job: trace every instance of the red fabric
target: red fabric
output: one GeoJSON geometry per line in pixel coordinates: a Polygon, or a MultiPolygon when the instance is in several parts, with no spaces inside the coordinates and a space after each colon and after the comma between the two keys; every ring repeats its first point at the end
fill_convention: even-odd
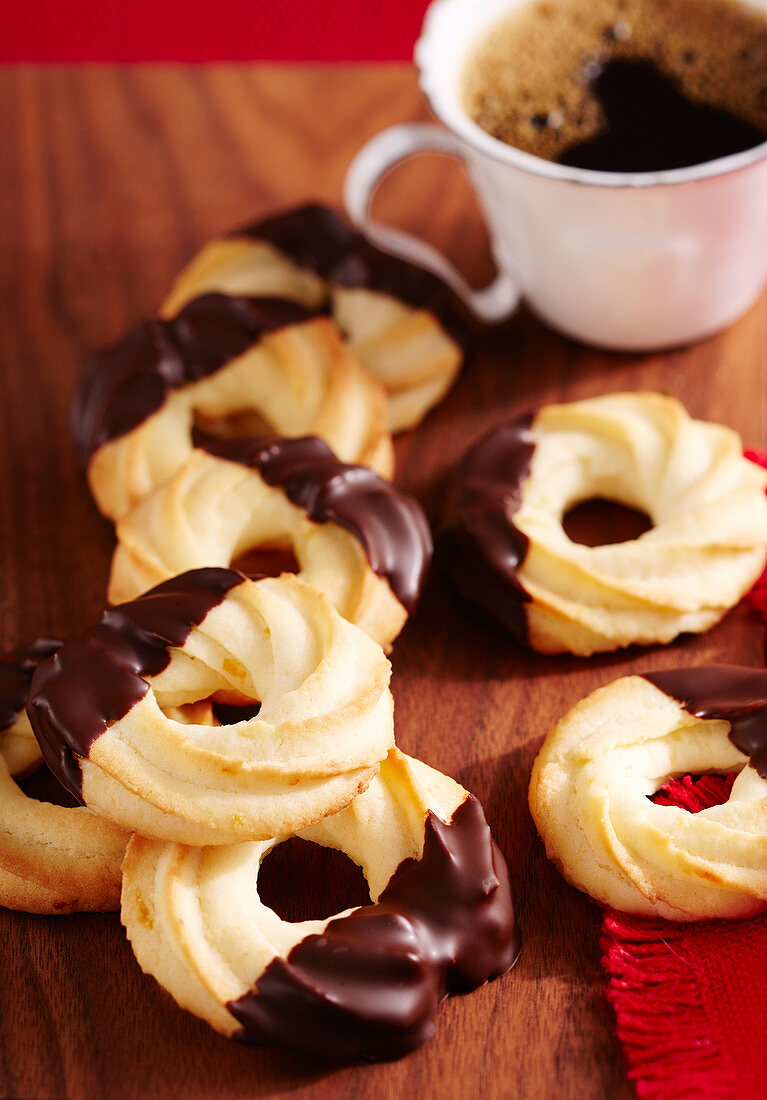
{"type": "Polygon", "coordinates": [[[326,61],[376,61],[409,60],[429,0],[273,0],[119,0],[9,0],[3,6],[0,61],[72,62],[77,61],[143,61],[170,60],[194,62],[222,60],[326,61]]]}
{"type": "MultiPolygon", "coordinates": [[[[767,914],[745,920],[709,921],[691,925],[633,917],[608,909],[603,919],[603,964],[609,977],[607,995],[616,1013],[618,1034],[629,1064],[629,1075],[641,1100],[763,1100],[767,1093],[767,914]]],[[[672,781],[654,799],[661,804],[677,805],[694,812],[727,799],[733,777],[686,778],[672,781]]],[[[767,570],[748,597],[767,623],[767,570]]],[[[767,452],[748,451],[747,457],[767,468],[767,452]]]]}

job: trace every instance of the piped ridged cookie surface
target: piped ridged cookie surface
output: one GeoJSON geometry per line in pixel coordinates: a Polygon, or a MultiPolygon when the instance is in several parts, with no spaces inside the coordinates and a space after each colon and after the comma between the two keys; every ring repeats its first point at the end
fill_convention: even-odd
{"type": "Polygon", "coordinates": [[[521,421],[496,429],[471,450],[457,471],[449,503],[443,557],[458,587],[538,651],[590,654],[633,644],[667,643],[682,632],[704,632],[741,598],[761,573],[767,552],[767,473],[744,457],[738,433],[720,425],[693,420],[676,399],[654,393],[616,393],[568,404],[547,406],[521,421]],[[599,496],[646,512],[654,526],[635,540],[590,548],[570,541],[562,526],[563,516],[576,504],[599,496]]]}
{"type": "Polygon", "coordinates": [[[231,295],[280,295],[313,309],[327,308],[344,333],[352,355],[369,371],[386,392],[389,430],[395,432],[414,427],[450,388],[462,364],[463,353],[450,331],[456,323],[455,303],[446,285],[426,270],[378,250],[329,207],[311,203],[256,222],[208,244],[180,274],[162,308],[163,317],[173,317],[192,297],[213,291],[231,295]]]}
{"type": "Polygon", "coordinates": [[[748,916],[767,907],[767,673],[760,670],[712,666],[621,678],[581,700],[550,732],[534,765],[529,792],[530,808],[549,855],[569,881],[602,902],[629,913],[683,920],[748,916]],[[692,814],[678,807],[654,804],[650,797],[674,776],[709,773],[725,774],[739,772],[727,802],[692,814]]]}
{"type": "Polygon", "coordinates": [[[339,612],[386,648],[394,640],[416,603],[431,556],[431,537],[426,517],[416,499],[398,491],[368,468],[340,463],[324,442],[315,437],[277,440],[250,438],[210,441],[196,450],[175,476],[117,523],[118,544],[112,564],[108,598],[114,603],[133,598],[172,575],[201,566],[227,566],[242,553],[267,545],[289,548],[296,556],[301,578],[327,594],[339,612]]]}
{"type": "Polygon", "coordinates": [[[388,687],[390,667],[380,647],[336,612],[325,595],[291,575],[254,582],[233,569],[193,570],[162,584],[134,602],[108,610],[92,629],[62,648],[34,677],[28,711],[49,766],[77,797],[106,818],[147,835],[194,844],[223,844],[236,839],[268,837],[306,826],[346,804],[368,785],[393,742],[392,698],[388,687]],[[232,703],[261,704],[256,715],[221,727],[183,722],[171,715],[172,708],[210,698],[232,703]]]}
{"type": "Polygon", "coordinates": [[[383,390],[350,354],[334,321],[313,315],[295,303],[278,299],[207,294],[191,300],[173,320],[153,320],[138,326],[118,343],[90,359],[73,402],[73,430],[97,506],[110,518],[118,518],[173,475],[192,453],[195,428],[244,435],[270,430],[281,436],[317,435],[326,440],[341,459],[370,466],[386,477],[393,471],[393,449],[385,425],[386,414],[383,390]]]}
{"type": "Polygon", "coordinates": [[[217,1030],[256,1042],[274,1042],[333,1058],[389,1058],[401,1055],[431,1037],[437,1007],[448,990],[468,990],[508,970],[519,950],[505,864],[491,838],[480,805],[454,781],[393,749],[366,791],[345,809],[300,832],[302,838],[342,851],[362,868],[370,889],[372,904],[323,920],[288,923],[261,902],[256,884],[262,859],[285,837],[215,849],[192,848],[134,837],[124,863],[122,919],[141,967],[156,977],[182,1006],[209,1021],[217,1030]]]}

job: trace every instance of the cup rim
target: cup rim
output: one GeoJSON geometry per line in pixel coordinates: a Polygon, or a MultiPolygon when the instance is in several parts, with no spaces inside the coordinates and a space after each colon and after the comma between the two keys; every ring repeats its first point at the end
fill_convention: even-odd
{"type": "MultiPolygon", "coordinates": [[[[544,178],[581,185],[631,189],[682,184],[721,176],[736,172],[767,158],[767,140],[746,150],[687,167],[647,172],[617,172],[578,168],[549,161],[505,143],[487,133],[462,110],[455,109],[443,102],[430,76],[429,38],[442,9],[457,0],[432,0],[426,11],[419,36],[415,44],[413,58],[418,71],[419,85],[433,111],[450,132],[477,151],[499,162],[544,178]]],[[[467,52],[477,41],[475,36],[467,45],[467,52]]],[[[492,18],[487,21],[487,27],[494,22],[492,18]]],[[[481,34],[482,27],[478,25],[477,34],[481,34]]]]}

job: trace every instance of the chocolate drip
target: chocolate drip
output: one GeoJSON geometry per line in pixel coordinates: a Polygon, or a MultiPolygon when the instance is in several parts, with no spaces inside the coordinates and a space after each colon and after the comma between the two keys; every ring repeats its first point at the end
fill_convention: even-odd
{"type": "Polygon", "coordinates": [[[26,706],[30,683],[38,664],[54,654],[64,643],[60,640],[40,638],[28,645],[17,649],[7,655],[0,657],[0,733],[10,728],[26,706]]]}
{"type": "Polygon", "coordinates": [[[462,595],[500,620],[523,642],[527,640],[527,621],[523,605],[531,599],[517,578],[517,571],[527,555],[529,540],[514,524],[513,517],[520,507],[523,485],[529,474],[535,443],[532,427],[534,413],[494,429],[468,452],[457,468],[448,495],[444,526],[438,544],[438,559],[462,595]]]}
{"type": "Polygon", "coordinates": [[[206,441],[201,446],[211,454],[256,470],[268,484],[283,489],[292,503],[305,510],[310,519],[317,523],[333,522],[350,531],[359,541],[374,572],[388,581],[395,596],[410,614],[414,609],[431,559],[432,545],[430,530],[422,509],[414,498],[400,492],[366,467],[341,463],[323,440],[310,436],[290,439],[240,438],[206,441]]]}
{"type": "Polygon", "coordinates": [[[448,993],[469,991],[509,970],[520,951],[505,860],[492,839],[480,803],[470,794],[447,825],[430,812],[426,819],[423,858],[405,860],[395,872],[377,902],[330,922],[322,935],[309,935],[283,959],[275,959],[266,969],[253,990],[226,1006],[245,1029],[237,1038],[256,1043],[274,1042],[334,1059],[387,1059],[401,1056],[432,1037],[437,1006],[448,993]]]}
{"type": "Polygon", "coordinates": [[[79,760],[87,757],[92,745],[111,723],[120,719],[145,695],[149,687],[144,677],[157,675],[170,663],[170,648],[182,646],[192,630],[245,577],[231,569],[205,568],[187,572],[162,583],[134,601],[106,610],[101,619],[82,636],[64,645],[55,655],[36,670],[30,689],[28,713],[46,764],[65,788],[82,802],[82,777],[79,760]]]}
{"type": "Polygon", "coordinates": [[[396,297],[417,308],[427,309],[436,315],[451,332],[460,337],[456,299],[445,283],[429,271],[377,249],[361,234],[355,230],[332,208],[319,204],[307,204],[248,225],[234,232],[233,236],[247,236],[270,243],[300,266],[314,271],[331,282],[346,288],[367,288],[396,297]]]}
{"type": "Polygon", "coordinates": [[[210,292],[193,299],[171,320],[152,319],[137,326],[115,345],[92,356],[87,364],[72,405],[72,430],[83,464],[104,443],[128,433],[161,407],[170,392],[211,374],[242,353],[267,332],[307,320],[314,315],[299,304],[280,298],[235,296],[210,292]]]}
{"type": "Polygon", "coordinates": [[[642,674],[644,678],[676,701],[691,714],[703,720],[718,719],[730,723],[729,738],[738,750],[749,757],[750,763],[763,778],[767,779],[767,671],[736,666],[703,666],[695,668],[676,669],[642,674]]]}

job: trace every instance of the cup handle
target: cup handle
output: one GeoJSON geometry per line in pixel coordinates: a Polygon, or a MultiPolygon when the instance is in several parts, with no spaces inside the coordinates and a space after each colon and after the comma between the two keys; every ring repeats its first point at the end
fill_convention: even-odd
{"type": "Polygon", "coordinates": [[[521,295],[520,286],[502,269],[489,285],[479,290],[472,288],[452,264],[433,246],[403,230],[384,225],[371,219],[369,209],[377,187],[386,174],[400,162],[413,155],[424,152],[444,153],[466,163],[461,143],[447,132],[432,124],[414,123],[396,125],[375,135],[355,156],[346,173],[343,190],[344,205],[351,220],[372,243],[387,252],[429,270],[447,283],[474,315],[481,321],[492,323],[505,319],[518,305],[521,295]]]}

